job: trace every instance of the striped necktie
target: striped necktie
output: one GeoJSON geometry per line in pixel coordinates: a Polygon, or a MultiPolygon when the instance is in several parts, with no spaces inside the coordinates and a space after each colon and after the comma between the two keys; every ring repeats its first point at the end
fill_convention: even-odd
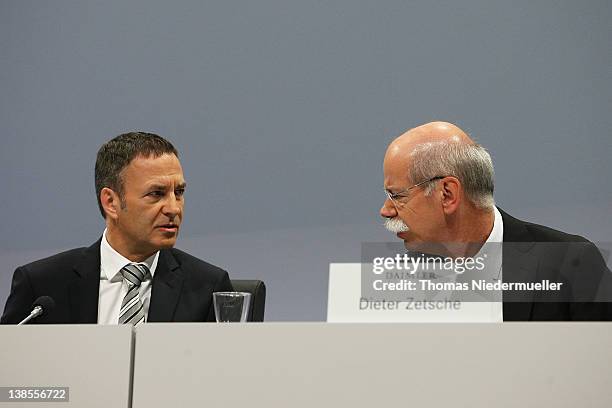
{"type": "Polygon", "coordinates": [[[119,324],[131,324],[136,325],[145,321],[145,316],[143,304],[140,298],[139,293],[140,286],[149,271],[148,267],[142,264],[132,263],[122,268],[120,272],[123,276],[128,286],[128,291],[122,302],[119,317],[119,324]]]}

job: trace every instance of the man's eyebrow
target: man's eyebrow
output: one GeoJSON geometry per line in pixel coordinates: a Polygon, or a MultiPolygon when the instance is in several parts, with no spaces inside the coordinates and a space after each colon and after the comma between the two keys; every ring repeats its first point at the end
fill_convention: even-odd
{"type": "Polygon", "coordinates": [[[152,184],[147,187],[148,190],[165,190],[167,187],[165,185],[161,184],[152,184]]]}
{"type": "MultiPolygon", "coordinates": [[[[148,186],[147,185],[147,190],[161,190],[165,191],[167,189],[167,185],[163,184],[155,183],[148,186]]],[[[176,185],[177,190],[178,189],[184,189],[186,186],[186,182],[183,182],[176,185]]]]}

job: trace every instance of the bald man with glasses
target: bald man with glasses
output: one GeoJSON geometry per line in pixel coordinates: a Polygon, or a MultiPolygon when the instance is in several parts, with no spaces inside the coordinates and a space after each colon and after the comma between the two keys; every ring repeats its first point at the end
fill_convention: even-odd
{"type": "Polygon", "coordinates": [[[497,207],[493,198],[494,184],[494,170],[490,154],[457,126],[446,122],[432,122],[412,129],[398,137],[388,146],[383,164],[386,199],[380,211],[387,229],[398,236],[408,250],[454,258],[477,257],[485,244],[504,243],[499,266],[499,276],[502,281],[513,282],[546,279],[565,283],[563,290],[546,299],[535,293],[515,299],[510,292],[503,292],[503,308],[499,308],[498,321],[553,320],[612,320],[608,301],[612,300],[610,292],[611,273],[596,246],[584,238],[516,219],[497,207]]]}

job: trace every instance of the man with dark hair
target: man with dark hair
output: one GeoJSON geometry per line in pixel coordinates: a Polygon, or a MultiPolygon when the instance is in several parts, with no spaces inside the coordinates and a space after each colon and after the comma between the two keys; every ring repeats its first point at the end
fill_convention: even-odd
{"type": "Polygon", "coordinates": [[[482,312],[488,320],[492,316],[492,321],[511,320],[610,320],[610,272],[597,248],[585,238],[516,219],[495,206],[493,197],[494,173],[490,155],[457,126],[444,122],[432,122],[412,129],[397,138],[388,146],[384,160],[384,186],[387,197],[380,211],[388,230],[396,234],[408,249],[452,258],[478,257],[486,243],[489,248],[502,245],[501,257],[488,261],[489,270],[503,282],[524,284],[546,279],[563,284],[557,293],[543,295],[534,291],[527,293],[515,293],[504,289],[503,303],[482,312]]]}
{"type": "Polygon", "coordinates": [[[95,186],[98,204],[106,223],[106,228],[101,238],[90,247],[70,250],[17,268],[14,274],[12,286],[0,323],[17,323],[29,314],[32,303],[40,296],[51,296],[57,306],[34,321],[41,323],[68,323],[137,324],[147,321],[213,321],[212,292],[233,290],[227,272],[174,248],[183,217],[185,182],[177,151],[170,142],[155,134],[140,132],[131,132],[120,135],[106,143],[99,150],[95,166],[95,186]]]}

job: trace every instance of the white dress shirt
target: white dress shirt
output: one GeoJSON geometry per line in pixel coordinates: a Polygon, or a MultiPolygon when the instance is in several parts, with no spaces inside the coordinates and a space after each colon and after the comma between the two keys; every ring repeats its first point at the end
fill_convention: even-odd
{"type": "MultiPolygon", "coordinates": [[[[100,279],[98,309],[98,324],[118,324],[119,314],[122,302],[128,290],[128,286],[120,272],[123,267],[132,262],[120,254],[110,246],[106,238],[106,229],[101,240],[100,251],[100,279]]],[[[155,272],[159,256],[159,251],[141,263],[145,265],[149,268],[150,274],[146,275],[144,280],[140,286],[139,295],[144,307],[145,321],[148,320],[148,314],[151,294],[152,278],[155,272]]]]}
{"type": "MultiPolygon", "coordinates": [[[[494,293],[488,292],[492,301],[477,301],[473,299],[470,301],[460,301],[460,307],[456,310],[426,311],[420,321],[441,322],[503,322],[503,312],[502,291],[494,293]]],[[[503,231],[503,222],[500,211],[494,206],[494,222],[492,230],[485,242],[478,252],[472,258],[477,258],[484,259],[484,268],[482,273],[470,273],[466,272],[466,277],[462,275],[462,279],[470,281],[473,279],[484,279],[489,282],[495,279],[502,279],[502,251],[503,231]]],[[[450,281],[456,281],[460,278],[454,273],[450,276],[450,281]]],[[[469,295],[475,295],[471,291],[469,295]]]]}
{"type": "MultiPolygon", "coordinates": [[[[491,271],[491,275],[496,275],[497,280],[502,280],[502,253],[503,231],[503,220],[501,214],[498,209],[494,205],[494,224],[491,232],[484,245],[474,257],[485,257],[485,267],[487,271],[491,271]]],[[[502,295],[501,290],[496,297],[500,300],[496,302],[482,302],[483,308],[483,313],[487,313],[486,309],[489,309],[491,322],[503,322],[503,308],[502,295]]]]}

